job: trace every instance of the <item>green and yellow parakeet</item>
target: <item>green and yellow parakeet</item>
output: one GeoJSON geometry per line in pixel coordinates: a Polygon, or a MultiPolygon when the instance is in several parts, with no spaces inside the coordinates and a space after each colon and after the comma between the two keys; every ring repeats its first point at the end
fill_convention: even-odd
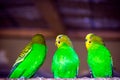
{"type": "Polygon", "coordinates": [[[89,33],[86,37],[86,42],[85,42],[88,53],[88,60],[87,58],[88,65],[92,74],[92,75],[94,78],[103,77],[112,77],[112,69],[113,65],[112,58],[110,52],[104,44],[104,43],[101,37],[98,36],[92,33],[89,33]]]}
{"type": "Polygon", "coordinates": [[[32,39],[26,46],[22,51],[18,57],[16,61],[13,66],[9,75],[9,78],[28,78],[32,77],[39,68],[43,63],[45,59],[47,51],[47,48],[44,37],[42,34],[37,34],[35,35],[34,35],[32,39]]]}
{"type": "Polygon", "coordinates": [[[66,35],[59,35],[56,37],[56,41],[55,43],[57,47],[57,49],[53,57],[51,69],[54,76],[54,78],[75,78],[78,74],[78,73],[80,62],[79,58],[72,45],[72,43],[68,36],[66,35]]]}

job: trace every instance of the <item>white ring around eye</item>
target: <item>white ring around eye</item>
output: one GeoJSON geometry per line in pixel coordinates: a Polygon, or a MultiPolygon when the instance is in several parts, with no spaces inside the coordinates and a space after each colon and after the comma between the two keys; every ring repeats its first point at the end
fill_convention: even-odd
{"type": "Polygon", "coordinates": [[[59,35],[58,39],[59,37],[59,40],[62,36],[63,35],[59,35]]]}

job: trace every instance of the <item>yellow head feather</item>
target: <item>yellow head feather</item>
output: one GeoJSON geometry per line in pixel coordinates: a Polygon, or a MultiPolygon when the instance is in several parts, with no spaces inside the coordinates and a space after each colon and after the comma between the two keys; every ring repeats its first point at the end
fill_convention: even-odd
{"type": "Polygon", "coordinates": [[[55,43],[58,48],[60,47],[62,43],[66,43],[68,45],[72,47],[72,43],[68,36],[66,35],[60,34],[62,35],[58,35],[56,38],[56,42],[55,43]]]}
{"type": "Polygon", "coordinates": [[[104,43],[101,37],[98,36],[92,33],[88,33],[90,34],[87,34],[86,39],[85,37],[86,41],[85,44],[86,42],[86,47],[89,48],[89,47],[93,41],[94,42],[95,42],[99,44],[103,44],[104,46],[104,43]]]}
{"type": "Polygon", "coordinates": [[[45,41],[44,36],[41,34],[37,34],[33,36],[32,39],[32,43],[37,43],[46,45],[44,44],[46,44],[45,41]]]}

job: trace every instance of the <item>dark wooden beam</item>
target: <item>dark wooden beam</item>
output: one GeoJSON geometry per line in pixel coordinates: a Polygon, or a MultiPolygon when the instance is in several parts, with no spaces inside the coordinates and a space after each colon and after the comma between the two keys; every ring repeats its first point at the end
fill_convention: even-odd
{"type": "Polygon", "coordinates": [[[74,31],[74,32],[71,30],[70,30],[67,32],[68,34],[69,35],[73,38],[71,39],[76,39],[85,40],[85,36],[89,33],[93,33],[97,35],[102,37],[104,39],[102,40],[113,41],[120,41],[120,34],[119,36],[120,32],[120,31],[108,30],[91,30],[87,29],[89,30],[82,30],[74,31]]]}
{"type": "Polygon", "coordinates": [[[89,3],[81,2],[75,2],[63,1],[64,2],[60,1],[55,4],[57,4],[61,7],[65,7],[74,8],[83,8],[88,9],[89,7],[89,3]]]}
{"type": "Polygon", "coordinates": [[[36,29],[38,28],[33,29],[27,28],[29,29],[25,28],[21,28],[19,29],[13,28],[9,28],[11,29],[0,29],[0,37],[7,38],[31,38],[33,35],[41,33],[39,34],[42,34],[47,38],[55,37],[56,36],[51,30],[45,29],[36,29]]]}
{"type": "MultiPolygon", "coordinates": [[[[111,19],[120,21],[120,16],[116,17],[118,16],[113,14],[113,15],[108,14],[110,15],[105,14],[107,13],[95,11],[93,13],[94,19],[100,19],[98,18],[103,19],[101,18],[106,19],[111,19]]],[[[77,18],[75,19],[82,18],[90,18],[92,15],[88,13],[83,13],[85,14],[81,13],[77,14],[76,13],[64,12],[66,13],[62,13],[62,16],[65,18],[77,18]]]]}
{"type": "MultiPolygon", "coordinates": [[[[54,34],[51,30],[45,29],[27,29],[23,28],[19,29],[15,29],[11,28],[12,29],[0,29],[0,38],[31,38],[34,34],[38,34],[38,33],[42,34],[47,38],[54,38],[55,40],[56,34],[54,34]]],[[[120,34],[119,36],[120,32],[120,31],[116,31],[104,30],[76,30],[78,31],[74,30],[68,30],[66,34],[68,35],[73,39],[85,40],[85,36],[89,33],[94,33],[100,36],[105,40],[111,41],[114,40],[120,41],[120,34]]]]}
{"type": "MultiPolygon", "coordinates": [[[[74,10],[79,9],[85,10],[89,10],[93,13],[90,13],[95,16],[101,16],[105,17],[106,15],[106,17],[120,19],[120,15],[119,17],[120,11],[119,10],[120,8],[117,3],[115,6],[115,3],[110,3],[109,1],[102,3],[94,3],[90,2],[92,3],[88,2],[76,2],[68,1],[64,0],[66,1],[60,1],[56,4],[60,4],[59,5],[61,9],[68,8],[69,10],[69,8],[74,10]],[[93,9],[91,11],[91,5],[93,9]]],[[[63,13],[63,15],[66,14],[72,14],[70,13],[63,13]]],[[[85,15],[87,14],[90,15],[88,13],[85,13],[85,15]]],[[[79,15],[81,15],[80,13],[79,15]]]]}
{"type": "Polygon", "coordinates": [[[29,27],[34,28],[48,28],[48,24],[41,18],[30,20],[31,19],[21,18],[18,16],[19,17],[15,17],[16,21],[18,21],[20,25],[20,27],[24,27],[23,26],[25,27],[26,25],[26,28],[31,28],[29,27]]]}
{"type": "Polygon", "coordinates": [[[5,8],[9,8],[14,7],[14,8],[22,6],[33,6],[34,5],[32,1],[30,0],[24,0],[18,1],[16,0],[4,1],[1,0],[0,2],[0,6],[1,4],[5,6],[5,8]]]}
{"type": "Polygon", "coordinates": [[[53,3],[52,5],[52,2],[48,0],[34,0],[37,8],[38,8],[38,10],[42,15],[43,17],[49,25],[51,30],[54,30],[52,31],[58,34],[63,33],[65,32],[65,28],[62,22],[59,13],[58,15],[57,7],[56,9],[53,3]]]}

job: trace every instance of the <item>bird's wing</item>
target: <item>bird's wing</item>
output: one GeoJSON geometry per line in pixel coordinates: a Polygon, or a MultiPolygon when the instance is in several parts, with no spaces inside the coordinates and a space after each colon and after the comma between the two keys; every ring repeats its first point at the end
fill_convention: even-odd
{"type": "Polygon", "coordinates": [[[32,46],[32,42],[28,44],[22,51],[15,62],[13,66],[14,66],[19,63],[22,62],[32,49],[31,44],[32,46]]]}

